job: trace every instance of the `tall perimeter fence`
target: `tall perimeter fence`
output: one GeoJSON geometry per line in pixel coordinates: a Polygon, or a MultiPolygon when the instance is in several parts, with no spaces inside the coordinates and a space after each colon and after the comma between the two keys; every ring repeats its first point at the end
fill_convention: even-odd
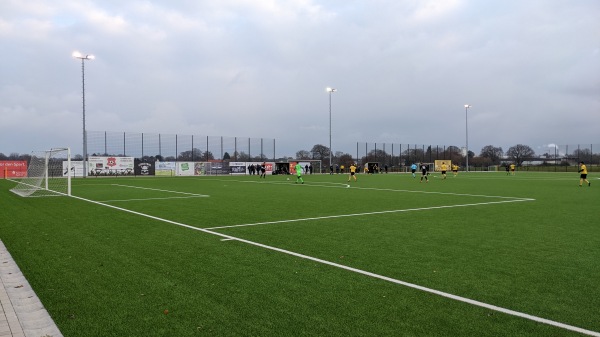
{"type": "MultiPolygon", "coordinates": [[[[225,165],[229,163],[256,163],[271,162],[275,163],[274,172],[286,171],[284,163],[290,161],[287,156],[276,158],[276,140],[272,138],[255,138],[128,132],[87,131],[88,157],[131,157],[138,161],[180,162],[222,162],[219,174],[229,174],[225,165]]],[[[468,160],[469,171],[495,171],[509,163],[517,163],[518,170],[537,171],[576,172],[579,164],[583,160],[590,172],[600,172],[600,144],[574,144],[570,145],[552,145],[536,146],[524,145],[529,151],[515,155],[513,148],[503,149],[492,157],[484,155],[481,148],[479,154],[472,148],[468,160]]],[[[461,171],[466,168],[467,161],[465,149],[451,145],[405,144],[357,142],[355,150],[350,153],[338,153],[332,157],[332,167],[337,170],[355,163],[364,168],[376,165],[380,171],[387,168],[389,172],[405,172],[412,163],[433,163],[437,160],[446,160],[460,166],[461,171]]],[[[8,173],[22,174],[16,167],[26,167],[31,156],[15,154],[8,156],[0,154],[0,169],[6,177],[8,173]]],[[[322,153],[313,153],[312,158],[295,158],[314,166],[316,172],[329,172],[329,153],[326,148],[322,153]]],[[[81,155],[74,155],[74,161],[81,160],[81,155]]]]}
{"type": "Polygon", "coordinates": [[[143,133],[96,131],[87,131],[87,138],[88,147],[87,152],[89,156],[119,156],[123,157],[146,158],[153,157],[161,161],[206,161],[217,160],[246,161],[256,161],[275,160],[275,139],[211,136],[150,133],[143,133]]]}
{"type": "MultiPolygon", "coordinates": [[[[485,157],[471,149],[472,154],[468,159],[470,171],[482,171],[495,170],[509,162],[516,162],[521,170],[539,171],[576,171],[578,163],[584,161],[589,171],[600,171],[600,144],[575,144],[573,145],[561,145],[527,146],[534,153],[516,153],[509,148],[505,149],[495,158],[485,157]]],[[[354,161],[362,164],[369,163],[376,163],[380,168],[387,166],[390,171],[403,171],[413,163],[433,163],[437,160],[448,160],[464,168],[467,163],[465,149],[451,145],[404,144],[388,143],[374,143],[356,142],[356,153],[350,153],[354,161]]]]}

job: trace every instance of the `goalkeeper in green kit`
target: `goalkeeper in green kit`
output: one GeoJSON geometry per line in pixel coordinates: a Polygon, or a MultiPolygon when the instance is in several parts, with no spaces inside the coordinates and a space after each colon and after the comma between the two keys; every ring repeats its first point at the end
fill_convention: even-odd
{"type": "Polygon", "coordinates": [[[295,166],[296,174],[297,174],[297,178],[296,182],[297,184],[299,180],[303,185],[304,182],[302,176],[302,172],[303,168],[301,164],[299,163],[298,162],[295,166]]]}

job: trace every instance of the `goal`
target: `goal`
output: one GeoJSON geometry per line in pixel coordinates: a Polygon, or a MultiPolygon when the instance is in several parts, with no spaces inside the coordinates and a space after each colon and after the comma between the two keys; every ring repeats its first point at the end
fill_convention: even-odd
{"type": "Polygon", "coordinates": [[[49,150],[32,152],[29,162],[27,172],[27,176],[20,179],[15,179],[17,185],[9,191],[24,197],[37,197],[71,195],[71,179],[72,173],[71,171],[70,148],[56,148],[49,150]]]}

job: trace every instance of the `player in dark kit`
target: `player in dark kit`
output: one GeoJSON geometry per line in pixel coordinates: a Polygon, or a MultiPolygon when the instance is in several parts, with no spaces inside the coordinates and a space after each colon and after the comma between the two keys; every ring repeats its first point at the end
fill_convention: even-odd
{"type": "Polygon", "coordinates": [[[260,166],[260,178],[265,178],[266,180],[266,163],[262,162],[264,163],[260,166]]]}
{"type": "Polygon", "coordinates": [[[421,184],[423,180],[423,178],[425,178],[427,184],[428,182],[428,175],[427,177],[428,166],[426,164],[420,163],[420,167],[422,174],[421,178],[420,179],[421,184]]]}

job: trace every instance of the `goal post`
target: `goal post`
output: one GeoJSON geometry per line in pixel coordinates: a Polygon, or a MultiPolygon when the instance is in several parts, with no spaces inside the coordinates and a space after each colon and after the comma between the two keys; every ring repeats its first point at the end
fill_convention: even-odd
{"type": "Polygon", "coordinates": [[[11,189],[10,191],[23,197],[41,197],[50,196],[71,195],[71,157],[69,148],[54,148],[54,149],[43,151],[36,151],[32,152],[27,169],[27,176],[13,181],[17,182],[17,186],[11,189]]]}

